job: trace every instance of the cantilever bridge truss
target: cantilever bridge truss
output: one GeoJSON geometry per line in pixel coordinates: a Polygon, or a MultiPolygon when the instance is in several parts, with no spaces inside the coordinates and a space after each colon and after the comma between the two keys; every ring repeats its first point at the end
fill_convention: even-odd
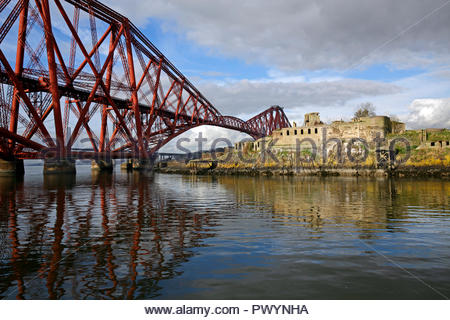
{"type": "Polygon", "coordinates": [[[175,137],[192,128],[201,125],[213,125],[240,131],[257,138],[269,135],[274,130],[291,126],[281,107],[272,107],[247,121],[235,117],[222,115],[164,55],[125,17],[97,1],[85,0],[0,0],[0,156],[4,158],[18,158],[25,159],[42,158],[49,149],[59,157],[77,157],[76,144],[84,139],[90,144],[90,154],[93,158],[105,155],[112,157],[133,157],[146,158],[175,137]]]}

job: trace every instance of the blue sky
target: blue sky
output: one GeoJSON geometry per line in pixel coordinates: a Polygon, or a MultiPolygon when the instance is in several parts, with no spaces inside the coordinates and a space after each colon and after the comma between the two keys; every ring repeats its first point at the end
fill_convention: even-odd
{"type": "Polygon", "coordinates": [[[140,29],[165,56],[186,76],[194,79],[198,77],[205,79],[224,80],[227,78],[244,79],[248,78],[255,79],[261,78],[266,76],[266,69],[264,65],[255,63],[248,63],[236,57],[231,57],[223,55],[220,51],[200,45],[187,39],[183,33],[178,33],[163,27],[168,22],[159,18],[153,18],[148,20],[140,29]]]}
{"type": "MultiPolygon", "coordinates": [[[[360,103],[373,102],[379,115],[396,115],[407,124],[407,128],[450,127],[450,34],[449,30],[450,12],[450,0],[405,0],[401,2],[364,0],[282,0],[278,1],[262,0],[194,0],[104,0],[102,1],[130,19],[183,74],[225,115],[238,116],[245,120],[273,105],[281,105],[291,121],[302,123],[303,115],[308,112],[320,112],[323,121],[328,122],[338,119],[350,119],[360,103]]],[[[216,128],[200,127],[186,133],[183,137],[195,135],[201,130],[208,137],[226,136],[233,140],[240,139],[245,135],[216,128]]],[[[53,19],[56,34],[67,40],[59,43],[68,52],[70,35],[58,32],[58,19],[53,19]]],[[[6,39],[4,49],[13,52],[15,39],[6,39]]],[[[90,41],[90,34],[81,30],[84,41],[90,41]]]]}
{"type": "MultiPolygon", "coordinates": [[[[450,1],[433,0],[426,3],[418,0],[405,0],[401,4],[386,0],[375,2],[367,0],[315,1],[310,0],[256,1],[212,1],[200,0],[191,2],[178,0],[129,1],[125,7],[119,0],[108,0],[109,4],[132,20],[180,71],[184,73],[223,114],[236,115],[246,119],[274,104],[284,107],[289,119],[301,124],[305,112],[319,111],[323,120],[350,119],[360,103],[372,101],[378,114],[394,115],[406,122],[408,128],[431,127],[450,127],[450,56],[448,24],[450,20],[450,1]]],[[[243,136],[214,128],[198,128],[184,135],[193,137],[202,131],[208,136],[225,135],[235,140],[243,136]]]]}

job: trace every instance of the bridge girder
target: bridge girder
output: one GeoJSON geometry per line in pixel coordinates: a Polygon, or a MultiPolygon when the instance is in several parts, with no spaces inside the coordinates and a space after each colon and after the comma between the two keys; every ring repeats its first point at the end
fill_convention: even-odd
{"type": "Polygon", "coordinates": [[[3,157],[28,158],[39,158],[51,154],[60,157],[76,157],[80,153],[71,149],[80,142],[83,131],[92,147],[92,156],[110,154],[147,158],[173,138],[190,129],[202,125],[213,125],[244,132],[256,139],[270,134],[275,130],[291,126],[281,107],[274,106],[247,121],[235,117],[222,115],[178,69],[125,17],[97,1],[87,0],[76,1],[68,0],[1,0],[0,5],[0,14],[3,20],[0,30],[0,154],[3,157]],[[15,54],[2,43],[17,40],[17,48],[15,54]],[[67,34],[71,40],[70,45],[65,47],[67,34]],[[86,29],[90,34],[91,41],[86,39],[86,29]]]}

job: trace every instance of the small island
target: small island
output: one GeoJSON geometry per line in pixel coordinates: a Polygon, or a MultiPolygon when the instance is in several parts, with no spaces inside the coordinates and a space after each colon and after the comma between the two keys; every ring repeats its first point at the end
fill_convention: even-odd
{"type": "Polygon", "coordinates": [[[260,139],[237,142],[233,147],[220,148],[198,153],[196,158],[188,157],[183,159],[160,161],[156,166],[156,171],[168,173],[186,173],[219,175],[230,174],[263,175],[316,175],[385,176],[421,176],[450,177],[450,130],[443,128],[432,128],[416,130],[406,130],[405,124],[388,116],[373,115],[367,112],[357,113],[351,121],[338,120],[328,124],[321,121],[319,113],[305,113],[303,125],[299,126],[294,122],[292,126],[275,131],[269,136],[260,139]]]}

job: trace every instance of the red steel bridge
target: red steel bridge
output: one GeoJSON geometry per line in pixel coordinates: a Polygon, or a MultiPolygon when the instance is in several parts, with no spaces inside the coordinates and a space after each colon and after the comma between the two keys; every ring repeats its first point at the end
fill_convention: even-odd
{"type": "Polygon", "coordinates": [[[175,137],[192,128],[202,125],[213,125],[244,132],[256,139],[270,134],[275,130],[291,125],[281,107],[272,107],[247,121],[231,116],[222,115],[194,86],[128,19],[98,1],[84,0],[0,0],[0,157],[4,159],[40,159],[50,150],[60,158],[76,158],[80,156],[76,148],[81,139],[89,142],[91,151],[83,153],[83,157],[99,158],[105,155],[112,158],[126,157],[147,158],[175,137]]]}

